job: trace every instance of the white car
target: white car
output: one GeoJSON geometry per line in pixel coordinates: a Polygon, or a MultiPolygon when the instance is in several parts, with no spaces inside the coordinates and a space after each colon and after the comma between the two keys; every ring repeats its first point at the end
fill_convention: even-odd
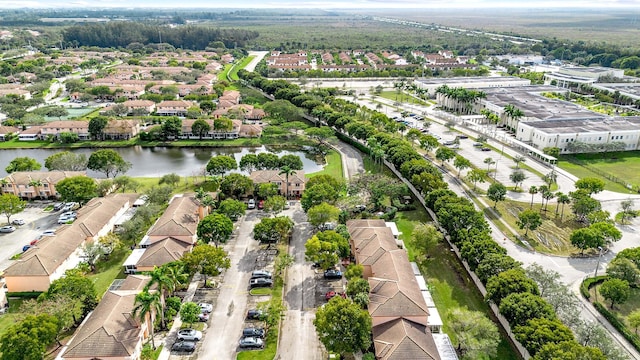
{"type": "Polygon", "coordinates": [[[211,313],[213,310],[213,308],[212,304],[206,303],[199,303],[198,305],[200,306],[202,314],[203,313],[211,313]]]}
{"type": "Polygon", "coordinates": [[[192,329],[183,329],[178,331],[178,340],[198,341],[201,340],[202,336],[202,332],[192,329]]]}
{"type": "Polygon", "coordinates": [[[0,233],[10,233],[16,230],[17,229],[13,226],[3,226],[1,227],[0,228],[0,233]]]}
{"type": "Polygon", "coordinates": [[[24,225],[25,223],[26,222],[22,219],[15,219],[10,222],[14,225],[24,225]]]}
{"type": "Polygon", "coordinates": [[[56,234],[56,230],[50,229],[51,230],[47,230],[42,233],[41,236],[55,236],[56,234]]]}
{"type": "Polygon", "coordinates": [[[247,205],[248,209],[255,209],[256,205],[256,203],[254,199],[249,199],[247,205]]]}

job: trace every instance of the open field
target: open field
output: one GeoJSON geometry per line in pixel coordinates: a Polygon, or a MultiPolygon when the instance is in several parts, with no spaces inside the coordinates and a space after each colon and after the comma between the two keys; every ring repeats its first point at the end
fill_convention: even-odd
{"type": "Polygon", "coordinates": [[[620,179],[632,185],[640,185],[640,151],[627,151],[623,152],[604,153],[588,154],[578,154],[571,156],[574,158],[584,163],[588,166],[598,167],[597,169],[620,179]]]}
{"type": "Polygon", "coordinates": [[[310,178],[319,175],[329,175],[337,179],[343,179],[343,169],[341,157],[339,153],[331,149],[325,158],[325,165],[323,170],[314,173],[306,174],[305,175],[310,178]]]}
{"type": "MultiPolygon", "coordinates": [[[[563,207],[560,207],[558,218],[555,216],[556,204],[549,204],[546,211],[541,212],[543,223],[538,229],[529,231],[526,240],[537,252],[559,255],[569,255],[578,253],[580,251],[570,244],[569,237],[572,231],[580,227],[578,223],[573,220],[574,216],[569,205],[565,205],[563,221],[559,219],[563,207]]],[[[508,200],[498,202],[496,211],[491,207],[484,209],[484,214],[490,219],[506,234],[510,234],[510,231],[497,219],[502,218],[514,229],[518,231],[520,237],[524,238],[525,231],[519,229],[516,223],[518,214],[522,211],[530,208],[530,204],[508,200]]],[[[540,211],[541,204],[533,204],[533,210],[540,211]]],[[[492,205],[493,201],[487,201],[492,205]]]]}

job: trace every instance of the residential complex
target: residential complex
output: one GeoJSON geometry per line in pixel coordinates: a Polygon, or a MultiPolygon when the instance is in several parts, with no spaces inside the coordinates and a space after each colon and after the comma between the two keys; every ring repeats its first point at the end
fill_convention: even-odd
{"type": "Polygon", "coordinates": [[[0,193],[7,193],[15,195],[24,199],[42,199],[57,198],[59,195],[56,189],[56,185],[61,181],[67,178],[78,176],[86,176],[86,171],[20,171],[11,173],[1,180],[0,189],[0,193]]]}
{"type": "Polygon", "coordinates": [[[260,170],[256,171],[253,171],[250,175],[251,180],[256,184],[269,183],[277,184],[279,194],[282,195],[286,194],[286,199],[297,199],[301,197],[305,189],[306,183],[309,180],[304,176],[304,171],[300,170],[294,172],[288,176],[288,183],[287,180],[287,176],[278,170],[260,170]]]}

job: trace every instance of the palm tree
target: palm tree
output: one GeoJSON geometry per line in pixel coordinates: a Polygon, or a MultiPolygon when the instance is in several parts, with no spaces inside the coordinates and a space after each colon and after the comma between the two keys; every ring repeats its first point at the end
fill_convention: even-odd
{"type": "Polygon", "coordinates": [[[39,198],[42,198],[38,190],[43,184],[41,180],[31,180],[28,185],[31,186],[33,186],[36,194],[39,198]]]}
{"type": "Polygon", "coordinates": [[[531,186],[529,190],[529,194],[533,195],[532,196],[530,205],[530,209],[532,209],[535,194],[539,193],[538,192],[538,188],[535,186],[531,186]]]}
{"type": "Polygon", "coordinates": [[[538,192],[541,196],[542,198],[541,207],[540,211],[542,211],[544,206],[545,194],[547,192],[549,192],[549,187],[546,185],[542,185],[538,187],[538,192]]]}
{"type": "Polygon", "coordinates": [[[147,288],[144,291],[136,295],[135,300],[134,307],[132,311],[133,316],[139,320],[141,325],[148,321],[147,325],[150,329],[150,335],[153,349],[156,350],[154,339],[154,314],[162,311],[160,304],[160,297],[158,292],[149,292],[147,288]]]}
{"type": "Polygon", "coordinates": [[[526,157],[524,156],[517,156],[512,160],[515,162],[516,166],[516,168],[519,168],[519,164],[522,163],[524,163],[526,161],[526,157]]]}
{"type": "Polygon", "coordinates": [[[287,165],[280,167],[280,170],[279,175],[285,175],[285,182],[286,180],[285,187],[285,199],[289,199],[288,187],[289,181],[289,176],[294,173],[295,173],[295,170],[291,168],[287,165]]]}
{"type": "Polygon", "coordinates": [[[556,195],[558,204],[562,204],[561,216],[561,220],[562,222],[564,212],[564,208],[565,204],[567,204],[571,202],[571,198],[566,194],[564,194],[560,192],[559,191],[556,195]]]}
{"type": "Polygon", "coordinates": [[[487,173],[489,173],[490,167],[491,165],[495,164],[495,161],[490,157],[488,157],[484,159],[484,163],[487,164],[487,173]]]}
{"type": "Polygon", "coordinates": [[[153,271],[150,274],[151,279],[147,285],[146,289],[148,289],[153,285],[157,285],[158,291],[159,291],[160,303],[161,313],[160,311],[161,319],[161,327],[164,329],[166,325],[164,314],[164,311],[166,307],[165,298],[167,292],[172,293],[177,285],[172,275],[170,275],[170,268],[166,266],[159,267],[155,267],[153,271]]]}

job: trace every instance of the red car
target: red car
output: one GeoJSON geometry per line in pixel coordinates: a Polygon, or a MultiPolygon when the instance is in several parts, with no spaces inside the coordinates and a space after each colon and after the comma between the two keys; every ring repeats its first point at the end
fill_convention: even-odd
{"type": "Polygon", "coordinates": [[[257,209],[258,208],[260,210],[262,210],[264,206],[264,200],[260,200],[258,203],[257,209]]]}
{"type": "Polygon", "coordinates": [[[336,296],[340,296],[344,298],[346,298],[346,294],[344,293],[339,293],[334,291],[330,291],[325,294],[325,298],[327,301],[336,296]]]}

